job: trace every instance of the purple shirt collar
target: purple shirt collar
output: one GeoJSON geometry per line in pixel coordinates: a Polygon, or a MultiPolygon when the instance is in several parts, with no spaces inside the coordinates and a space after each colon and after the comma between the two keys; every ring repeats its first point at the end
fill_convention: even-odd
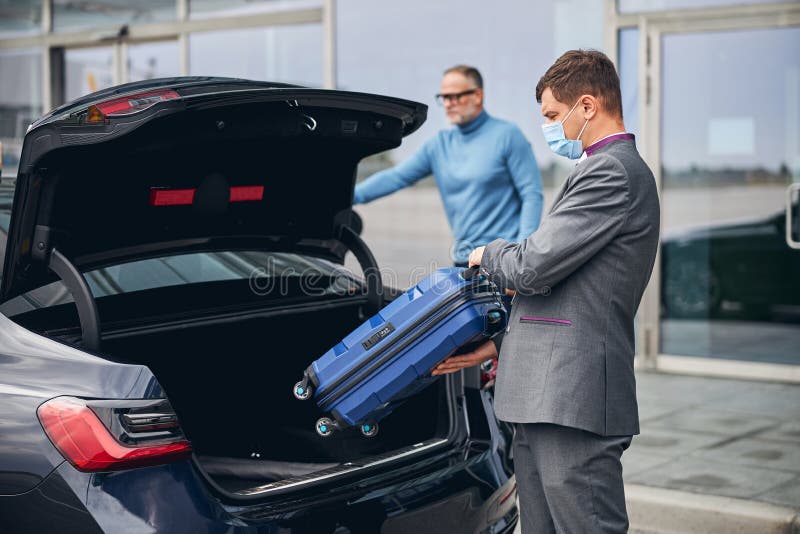
{"type": "Polygon", "coordinates": [[[606,137],[587,147],[586,147],[585,151],[587,156],[591,156],[599,149],[613,142],[620,140],[635,140],[635,135],[628,133],[621,133],[606,137]]]}

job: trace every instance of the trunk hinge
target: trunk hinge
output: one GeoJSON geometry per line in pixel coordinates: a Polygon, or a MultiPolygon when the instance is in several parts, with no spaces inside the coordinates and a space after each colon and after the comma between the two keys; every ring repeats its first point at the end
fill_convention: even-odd
{"type": "Polygon", "coordinates": [[[84,276],[64,255],[50,244],[51,228],[44,226],[37,226],[36,229],[32,257],[45,263],[61,280],[72,295],[77,308],[82,334],[83,347],[90,350],[98,350],[100,343],[99,317],[95,300],[84,276]]]}
{"type": "Polygon", "coordinates": [[[383,287],[381,275],[376,260],[374,256],[366,244],[354,230],[348,226],[344,225],[339,227],[338,235],[339,239],[354,255],[362,268],[367,288],[368,310],[368,315],[372,315],[378,312],[383,306],[383,287]]]}

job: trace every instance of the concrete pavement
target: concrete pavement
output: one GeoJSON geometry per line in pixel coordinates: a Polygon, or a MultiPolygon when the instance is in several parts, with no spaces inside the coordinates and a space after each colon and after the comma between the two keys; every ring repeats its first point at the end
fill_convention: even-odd
{"type": "Polygon", "coordinates": [[[632,529],[645,532],[800,532],[800,385],[638,372],[637,383],[642,431],[623,456],[623,470],[632,529]]]}
{"type": "Polygon", "coordinates": [[[639,372],[637,381],[642,431],[622,457],[625,488],[632,533],[799,533],[800,527],[800,386],[794,385],[639,372]]]}

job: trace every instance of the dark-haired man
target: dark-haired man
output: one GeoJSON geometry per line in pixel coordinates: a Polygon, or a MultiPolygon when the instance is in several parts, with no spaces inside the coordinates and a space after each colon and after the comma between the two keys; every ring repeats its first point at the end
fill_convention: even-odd
{"type": "MultiPolygon", "coordinates": [[[[658,245],[659,203],[653,175],[636,150],[633,136],[624,132],[618,76],[611,61],[601,52],[577,50],[564,53],[547,71],[537,85],[536,96],[545,120],[542,131],[551,149],[559,155],[580,160],[566,180],[538,231],[518,244],[500,238],[471,252],[469,264],[480,265],[504,286],[517,291],[499,359],[495,404],[499,419],[516,424],[514,451],[523,533],[570,532],[626,532],[628,527],[620,457],[639,430],[634,371],[634,316],[651,273],[658,245]]],[[[490,342],[473,352],[444,361],[434,373],[440,374],[473,365],[497,354],[496,345],[490,342]]]]}
{"type": "Polygon", "coordinates": [[[456,128],[442,130],[409,159],[393,168],[378,172],[357,185],[353,203],[366,203],[413,184],[430,174],[434,175],[455,240],[452,254],[454,262],[466,266],[469,251],[498,237],[517,242],[529,236],[539,225],[542,206],[541,176],[530,145],[518,127],[508,122],[489,116],[484,109],[483,79],[475,67],[460,65],[448,69],[444,74],[437,100],[444,108],[448,119],[456,128]]]}

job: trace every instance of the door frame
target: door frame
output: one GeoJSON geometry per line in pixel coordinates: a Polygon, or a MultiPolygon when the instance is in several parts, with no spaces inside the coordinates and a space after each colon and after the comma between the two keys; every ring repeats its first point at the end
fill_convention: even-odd
{"type": "MultiPolygon", "coordinates": [[[[662,37],[668,34],[796,27],[800,26],[800,3],[790,2],[707,8],[699,8],[624,14],[618,12],[616,0],[606,0],[605,46],[610,57],[617,61],[619,53],[619,34],[622,29],[639,28],[638,61],[638,82],[640,98],[638,103],[640,140],[637,147],[654,174],[660,198],[662,198],[661,148],[662,104],[662,37]]],[[[790,365],[665,354],[660,352],[661,260],[659,248],[652,275],[642,300],[637,317],[638,322],[637,339],[637,367],[679,373],[800,383],[800,365],[790,365]]]]}

